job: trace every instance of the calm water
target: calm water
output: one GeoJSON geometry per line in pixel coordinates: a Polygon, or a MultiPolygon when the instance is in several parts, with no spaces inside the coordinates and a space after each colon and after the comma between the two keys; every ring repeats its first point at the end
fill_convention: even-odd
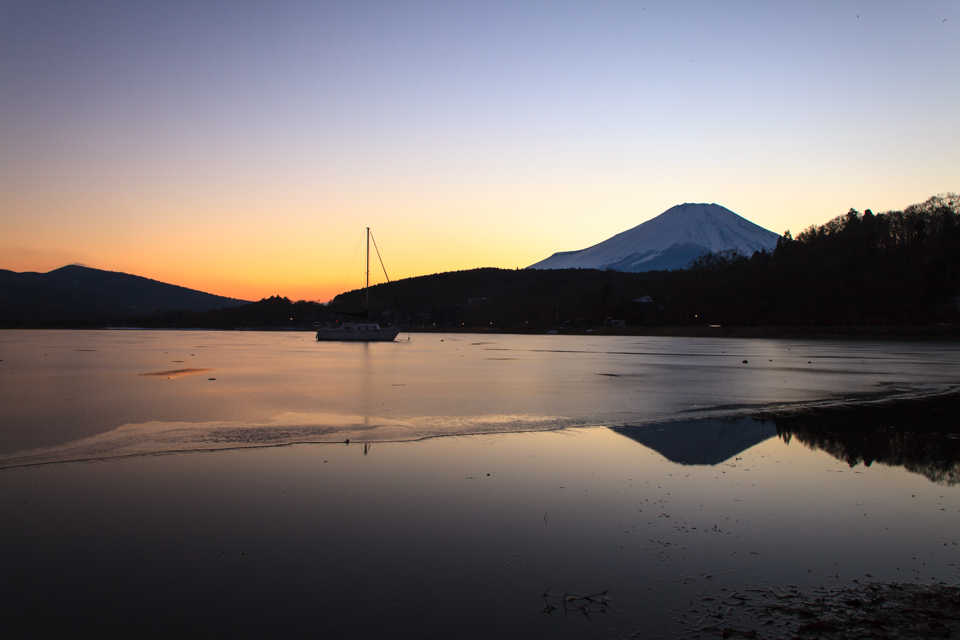
{"type": "Polygon", "coordinates": [[[414,334],[409,342],[373,345],[317,344],[308,333],[124,332],[0,332],[0,539],[0,609],[19,636],[90,629],[105,634],[372,637],[584,637],[671,636],[722,615],[732,626],[751,627],[719,595],[790,583],[805,588],[873,580],[960,581],[957,403],[948,397],[852,409],[849,401],[892,395],[915,398],[955,388],[960,382],[960,348],[946,344],[414,334]],[[566,593],[596,593],[609,588],[607,611],[544,611],[566,593]],[[785,416],[775,411],[800,406],[821,408],[785,416]]]}

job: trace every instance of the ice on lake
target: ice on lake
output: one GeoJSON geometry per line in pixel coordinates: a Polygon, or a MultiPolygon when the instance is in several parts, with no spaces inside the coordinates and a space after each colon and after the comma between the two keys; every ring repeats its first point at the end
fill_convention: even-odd
{"type": "Polygon", "coordinates": [[[922,343],[444,334],[405,334],[395,343],[316,343],[307,332],[59,331],[7,331],[0,334],[0,466],[157,452],[273,445],[298,442],[414,440],[438,436],[554,429],[588,425],[631,425],[846,402],[857,398],[931,395],[960,387],[960,349],[956,344],[922,343]]]}

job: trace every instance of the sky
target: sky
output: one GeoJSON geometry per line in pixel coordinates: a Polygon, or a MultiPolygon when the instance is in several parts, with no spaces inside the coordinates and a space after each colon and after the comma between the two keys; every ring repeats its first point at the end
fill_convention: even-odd
{"type": "MultiPolygon", "coordinates": [[[[242,2],[60,2],[0,0],[0,269],[44,272],[72,263],[129,273],[249,301],[272,295],[322,301],[362,285],[364,228],[371,226],[391,279],[479,267],[523,268],[558,251],[583,249],[685,202],[715,202],[772,231],[794,233],[854,209],[896,210],[960,186],[960,2],[495,2],[242,2]]],[[[382,272],[372,268],[371,282],[383,282],[382,272]]]]}

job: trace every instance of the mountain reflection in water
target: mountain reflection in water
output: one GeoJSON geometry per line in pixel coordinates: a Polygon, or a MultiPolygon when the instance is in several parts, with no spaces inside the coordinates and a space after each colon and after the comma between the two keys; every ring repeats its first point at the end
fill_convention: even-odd
{"type": "Polygon", "coordinates": [[[779,436],[787,445],[795,440],[815,451],[823,451],[853,467],[861,464],[870,467],[875,461],[888,466],[901,467],[943,485],[960,485],[960,395],[953,394],[919,400],[812,409],[793,414],[752,417],[748,416],[677,421],[642,426],[612,427],[614,431],[657,452],[672,462],[685,465],[717,465],[774,436],[779,436]]]}

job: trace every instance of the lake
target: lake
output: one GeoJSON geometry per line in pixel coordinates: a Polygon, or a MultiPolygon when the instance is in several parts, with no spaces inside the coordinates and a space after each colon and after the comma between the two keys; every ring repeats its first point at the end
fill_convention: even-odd
{"type": "Polygon", "coordinates": [[[751,603],[773,590],[827,590],[875,582],[954,583],[960,579],[960,438],[957,427],[960,345],[946,343],[414,334],[386,344],[316,343],[309,333],[142,331],[0,331],[0,541],[4,570],[0,575],[4,616],[22,636],[90,629],[103,634],[372,637],[678,637],[718,623],[775,637],[789,625],[747,614],[751,603]]]}

